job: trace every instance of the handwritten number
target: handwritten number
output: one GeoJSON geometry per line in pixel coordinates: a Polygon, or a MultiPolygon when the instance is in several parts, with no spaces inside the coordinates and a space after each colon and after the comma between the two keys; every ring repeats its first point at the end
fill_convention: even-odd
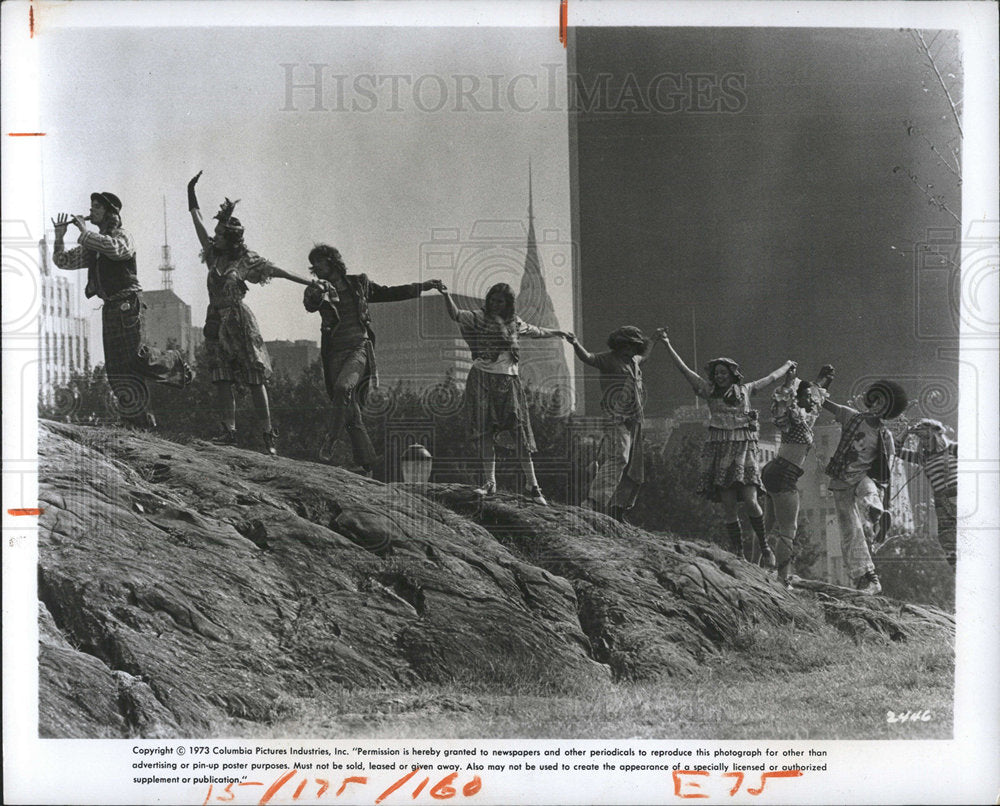
{"type": "Polygon", "coordinates": [[[436,799],[447,799],[453,797],[456,793],[455,788],[449,785],[457,778],[457,772],[452,772],[435,785],[430,791],[430,795],[436,799]]]}

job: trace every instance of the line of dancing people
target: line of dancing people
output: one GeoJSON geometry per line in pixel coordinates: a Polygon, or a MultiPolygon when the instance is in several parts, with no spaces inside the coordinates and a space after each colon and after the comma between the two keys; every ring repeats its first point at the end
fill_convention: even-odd
{"type": "MultiPolygon", "coordinates": [[[[635,326],[622,326],[608,336],[606,352],[590,353],[571,332],[540,328],[517,317],[514,292],[505,282],[490,287],[480,311],[460,310],[440,279],[383,287],[362,274],[350,274],[337,248],[319,243],[308,254],[312,280],[287,271],[246,248],[243,223],[233,215],[237,202],[223,200],[210,235],[201,214],[196,192],[201,171],[187,183],[188,205],[206,266],[209,301],[204,330],[206,353],[205,366],[218,393],[219,445],[236,445],[235,384],[248,386],[261,424],[265,452],[276,455],[278,435],[271,422],[266,383],[272,369],[256,319],[244,300],[250,283],[263,284],[276,277],[304,285],[304,309],[321,314],[321,363],[332,411],[318,458],[329,463],[337,440],[345,431],[351,446],[355,472],[369,476],[376,454],[361,417],[367,393],[378,384],[370,304],[410,299],[432,290],[440,292],[474,359],[465,386],[463,403],[471,439],[482,467],[482,484],[475,493],[486,498],[496,492],[496,447],[513,450],[519,458],[529,501],[546,505],[530,456],[536,449],[526,397],[518,372],[520,338],[565,338],[581,362],[599,371],[603,427],[594,476],[583,505],[621,520],[634,504],[644,479],[642,365],[656,343],[664,344],[674,364],[709,409],[708,433],[702,449],[697,492],[721,505],[732,552],[745,556],[738,507],[744,505],[759,548],[760,562],[791,586],[793,549],[800,500],[797,485],[813,442],[813,427],[822,409],[831,412],[842,428],[841,439],[826,468],[840,526],[845,570],[857,589],[872,595],[881,591],[869,546],[888,532],[891,464],[895,456],[921,467],[931,483],[938,522],[938,538],[952,567],[955,563],[957,447],[937,420],[921,420],[905,433],[917,437],[918,449],[896,448],[886,422],[900,416],[908,405],[905,391],[893,381],[879,381],[866,391],[863,411],[829,400],[834,367],[823,366],[814,382],[799,379],[796,362],[789,360],[762,379],[746,382],[738,362],[723,356],[707,362],[705,378],[687,366],[671,344],[666,327],[649,339],[635,326]],[[750,398],[780,381],[770,400],[770,413],[781,438],[777,456],[761,469],[758,444],[759,422],[750,398]]],[[[133,240],[121,224],[122,201],[111,192],[94,192],[88,217],[60,214],[55,220],[54,264],[63,270],[88,269],[86,296],[101,298],[106,373],[124,422],[137,427],[156,427],[149,405],[148,382],[184,387],[194,375],[178,351],[152,349],[143,339],[143,310],[133,240]],[[70,223],[79,230],[78,246],[66,251],[63,238],[70,223]]]]}

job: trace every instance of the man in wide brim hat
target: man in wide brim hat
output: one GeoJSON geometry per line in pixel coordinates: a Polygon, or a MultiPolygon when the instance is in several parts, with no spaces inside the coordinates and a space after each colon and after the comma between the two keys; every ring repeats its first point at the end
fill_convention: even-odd
{"type": "Polygon", "coordinates": [[[891,526],[889,511],[892,459],[895,454],[893,436],[883,421],[898,417],[908,406],[907,393],[897,382],[881,379],[870,385],[864,396],[868,410],[863,412],[849,406],[840,405],[827,398],[822,405],[842,427],[839,443],[824,472],[831,477],[827,487],[833,495],[841,534],[841,545],[845,573],[858,590],[869,595],[881,593],[881,586],[864,532],[867,522],[877,529],[876,542],[880,542],[891,526]]]}
{"type": "Polygon", "coordinates": [[[143,328],[143,309],[133,239],[123,228],[120,215],[123,205],[117,194],[106,191],[90,193],[90,214],[86,217],[61,214],[53,222],[55,229],[53,262],[59,269],[70,270],[88,269],[88,278],[85,293],[88,298],[96,296],[102,300],[102,331],[106,373],[119,413],[127,423],[143,427],[155,427],[155,419],[149,409],[149,381],[180,387],[190,383],[194,375],[178,350],[155,350],[145,343],[143,328]],[[70,222],[79,229],[78,246],[68,251],[64,247],[64,235],[70,222]],[[97,233],[87,229],[87,219],[98,227],[97,233]]]}

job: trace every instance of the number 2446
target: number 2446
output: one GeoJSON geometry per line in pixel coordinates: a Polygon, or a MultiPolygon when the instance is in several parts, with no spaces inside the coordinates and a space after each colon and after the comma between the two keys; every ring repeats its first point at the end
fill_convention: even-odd
{"type": "Polygon", "coordinates": [[[886,723],[927,722],[932,720],[933,716],[929,710],[917,711],[911,711],[907,711],[898,713],[891,711],[886,711],[886,723]]]}

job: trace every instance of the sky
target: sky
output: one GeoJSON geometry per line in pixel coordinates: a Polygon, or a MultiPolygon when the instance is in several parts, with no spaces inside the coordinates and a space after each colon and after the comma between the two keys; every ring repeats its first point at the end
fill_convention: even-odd
{"type": "MultiPolygon", "coordinates": [[[[523,245],[530,160],[542,268],[561,325],[577,330],[591,350],[602,349],[608,331],[624,323],[670,327],[676,347],[690,363],[729,354],[758,378],[791,357],[809,374],[825,362],[835,364],[844,397],[878,377],[899,378],[919,402],[918,412],[955,424],[958,370],[952,275],[946,263],[916,253],[931,231],[954,241],[955,220],[928,203],[920,184],[960,211],[958,180],[941,167],[928,142],[945,152],[957,141],[954,122],[911,37],[900,29],[589,28],[572,31],[568,51],[548,28],[98,28],[53,30],[42,58],[44,203],[47,214],[84,211],[91,190],[110,190],[124,199],[124,223],[137,239],[141,283],[159,289],[164,197],[177,294],[192,305],[192,322],[202,322],[207,296],[199,249],[186,209],[186,182],[203,169],[197,193],[207,220],[224,197],[238,199],[248,247],[304,277],[311,245],[326,241],[340,248],[350,269],[390,285],[439,275],[453,290],[475,296],[500,278],[518,286],[518,261],[484,269],[478,257],[492,243],[523,245]],[[589,87],[603,86],[590,110],[567,113],[567,72],[589,87]],[[577,317],[568,252],[577,256],[577,317]],[[649,88],[658,78],[658,106],[651,105],[649,88]],[[695,81],[707,89],[698,98],[689,90],[695,81]]],[[[316,318],[303,315],[300,288],[279,280],[247,295],[266,339],[318,339],[316,318]]],[[[648,413],[663,416],[692,397],[665,357],[647,367],[648,413]]],[[[948,82],[961,95],[958,37],[945,31],[937,41],[948,82]]],[[[99,316],[91,300],[92,356],[100,361],[99,316]]]]}
{"type": "MultiPolygon", "coordinates": [[[[123,200],[123,222],[136,238],[140,281],[147,290],[161,288],[160,248],[164,240],[163,198],[174,270],[173,290],[192,307],[192,322],[203,322],[207,295],[198,244],[187,210],[186,182],[201,169],[198,197],[205,219],[211,219],[224,197],[241,200],[235,213],[245,225],[247,246],[289,271],[307,276],[309,248],[322,241],[339,247],[351,272],[364,272],[383,285],[439,276],[427,268],[430,253],[462,254],[444,282],[460,293],[477,294],[486,278],[470,258],[483,243],[516,243],[522,250],[526,239],[529,160],[532,164],[535,220],[539,237],[555,244],[569,239],[568,133],[565,100],[565,50],[549,29],[353,28],[178,28],[54,29],[42,54],[44,203],[47,219],[59,212],[86,212],[90,191],[112,191],[123,200]],[[291,87],[315,83],[318,64],[321,91],[291,87]]],[[[266,339],[318,339],[318,320],[303,314],[300,287],[278,280],[247,295],[266,339]]],[[[569,266],[546,265],[552,246],[539,250],[557,314],[565,321],[572,316],[569,266]]],[[[92,354],[100,361],[99,325],[93,329],[92,354]]],[[[514,265],[508,280],[517,288],[521,266],[514,265]]]]}
{"type": "MultiPolygon", "coordinates": [[[[930,233],[955,247],[958,223],[934,205],[908,175],[960,212],[961,187],[930,148],[946,155],[959,143],[957,127],[945,97],[909,32],[898,29],[589,28],[576,31],[570,57],[588,92],[605,75],[606,98],[575,114],[578,216],[583,307],[579,330],[589,343],[600,344],[611,329],[627,322],[648,329],[667,325],[681,357],[700,371],[707,359],[724,354],[742,363],[748,379],[764,376],[789,359],[798,361],[809,378],[826,362],[838,368],[835,396],[842,400],[879,377],[898,378],[918,405],[910,414],[939,417],[954,426],[957,417],[958,343],[954,274],[941,260],[915,251],[930,233]],[[658,87],[659,108],[649,98],[649,86],[658,87]],[[697,82],[706,92],[697,98],[689,88],[697,82]]],[[[694,399],[664,352],[646,368],[649,413],[662,414],[694,399]]],[[[960,103],[962,93],[958,38],[954,32],[927,32],[946,80],[960,103]]]]}

